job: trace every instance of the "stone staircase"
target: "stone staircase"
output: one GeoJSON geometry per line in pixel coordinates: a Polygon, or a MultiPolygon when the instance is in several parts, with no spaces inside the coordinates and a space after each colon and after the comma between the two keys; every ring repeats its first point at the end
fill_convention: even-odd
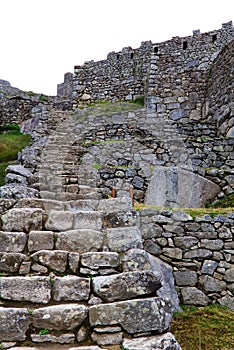
{"type": "Polygon", "coordinates": [[[156,295],[162,286],[162,274],[153,267],[150,254],[143,250],[141,234],[138,228],[138,215],[133,210],[130,198],[95,199],[91,198],[66,201],[59,201],[52,199],[21,199],[14,203],[9,200],[1,200],[11,209],[3,211],[0,237],[0,344],[3,349],[20,349],[49,348],[54,345],[54,349],[87,349],[91,350],[106,349],[113,345],[122,345],[126,349],[168,349],[179,350],[180,348],[172,334],[168,332],[173,308],[169,301],[156,295]]]}

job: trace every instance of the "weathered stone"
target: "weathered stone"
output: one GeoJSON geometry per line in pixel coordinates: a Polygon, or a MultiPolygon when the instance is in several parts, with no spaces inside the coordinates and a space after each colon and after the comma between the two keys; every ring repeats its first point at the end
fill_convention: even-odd
{"type": "Polygon", "coordinates": [[[82,278],[75,276],[67,276],[63,277],[55,277],[54,281],[53,290],[53,299],[57,301],[76,301],[87,300],[89,299],[90,291],[90,279],[86,278],[82,278]]]}
{"type": "Polygon", "coordinates": [[[212,251],[205,249],[201,248],[197,248],[199,249],[196,249],[189,251],[184,254],[184,258],[187,259],[194,259],[201,260],[206,259],[212,257],[212,251]]]}
{"type": "Polygon", "coordinates": [[[159,225],[153,224],[149,223],[151,224],[142,225],[141,228],[142,238],[145,239],[156,238],[161,236],[163,231],[161,227],[159,225]]]}
{"type": "Polygon", "coordinates": [[[123,258],[122,262],[123,266],[123,271],[128,271],[149,270],[154,272],[156,271],[160,273],[162,277],[161,281],[162,287],[157,291],[157,295],[165,299],[166,300],[170,301],[171,305],[173,311],[180,311],[178,296],[174,286],[174,281],[172,268],[164,262],[158,258],[151,255],[144,250],[136,249],[132,249],[127,252],[123,258]]]}
{"type": "Polygon", "coordinates": [[[33,252],[41,250],[52,250],[54,247],[54,235],[52,231],[32,231],[29,233],[28,244],[28,248],[29,252],[33,252]]]}
{"type": "Polygon", "coordinates": [[[67,260],[68,252],[60,250],[52,250],[54,251],[48,250],[41,250],[31,255],[31,258],[34,262],[39,263],[47,267],[52,270],[55,270],[61,272],[65,272],[67,264],[67,260]]]}
{"type": "Polygon", "coordinates": [[[187,271],[175,271],[174,274],[176,285],[181,286],[195,286],[197,282],[197,273],[193,271],[185,270],[187,271]]]}
{"type": "Polygon", "coordinates": [[[145,201],[146,205],[153,205],[163,207],[180,207],[184,208],[189,207],[203,207],[207,202],[212,201],[220,191],[220,187],[205,178],[193,173],[180,168],[176,168],[157,167],[154,171],[146,192],[145,201]]]}
{"type": "Polygon", "coordinates": [[[124,349],[127,350],[170,350],[168,349],[175,350],[182,350],[180,346],[177,342],[172,334],[168,332],[162,335],[156,335],[152,337],[144,337],[133,339],[124,339],[123,344],[124,349]]]}
{"type": "Polygon", "coordinates": [[[26,333],[30,324],[30,316],[27,309],[25,308],[6,308],[0,307],[0,341],[22,341],[26,339],[26,333]]]}
{"type": "Polygon", "coordinates": [[[56,249],[60,249],[70,251],[77,252],[81,254],[86,252],[89,251],[99,251],[102,246],[104,237],[104,233],[99,231],[92,230],[86,229],[80,229],[78,230],[72,230],[70,231],[57,233],[56,248],[56,249]]]}
{"type": "Polygon", "coordinates": [[[7,213],[2,216],[3,227],[3,231],[28,232],[32,230],[39,230],[39,232],[42,228],[42,216],[43,212],[42,209],[38,208],[16,208],[14,209],[10,209],[7,213]]]}
{"type": "Polygon", "coordinates": [[[0,251],[0,271],[8,272],[13,273],[18,272],[21,263],[25,260],[26,256],[24,254],[18,253],[1,253],[0,251]]]}
{"type": "Polygon", "coordinates": [[[23,165],[9,165],[6,169],[6,174],[10,174],[10,173],[19,175],[27,179],[28,179],[29,182],[34,179],[34,177],[30,170],[22,166],[23,165]]]}
{"type": "Polygon", "coordinates": [[[75,340],[75,335],[73,334],[63,334],[59,336],[57,336],[49,334],[42,335],[38,334],[31,334],[31,338],[33,342],[38,343],[50,343],[69,344],[73,344],[75,340]]]}
{"type": "Polygon", "coordinates": [[[76,338],[78,343],[79,343],[85,340],[87,337],[89,333],[89,328],[87,326],[83,325],[84,326],[81,326],[77,333],[77,334],[76,338]]]}
{"type": "Polygon", "coordinates": [[[218,298],[218,302],[223,306],[226,307],[230,310],[234,312],[234,306],[233,297],[232,297],[229,295],[225,295],[225,296],[219,299],[218,298]]]}
{"type": "Polygon", "coordinates": [[[160,247],[154,239],[147,239],[146,241],[145,239],[144,246],[143,244],[145,250],[149,253],[155,256],[159,256],[160,252],[161,254],[161,249],[160,247]]]}
{"type": "Polygon", "coordinates": [[[123,228],[117,228],[107,229],[107,245],[111,251],[120,252],[124,252],[130,249],[135,248],[142,248],[142,243],[141,236],[140,232],[137,227],[127,227],[123,228]]]}
{"type": "Polygon", "coordinates": [[[205,260],[202,267],[201,271],[203,274],[212,275],[213,275],[214,272],[218,265],[218,262],[210,260],[205,260]]]}
{"type": "Polygon", "coordinates": [[[122,332],[110,333],[101,333],[93,332],[91,335],[92,340],[99,345],[110,345],[121,344],[123,338],[123,334],[122,332]]]}
{"type": "Polygon", "coordinates": [[[73,218],[74,214],[72,212],[68,211],[63,211],[51,210],[48,215],[48,218],[46,222],[45,226],[47,230],[58,231],[64,231],[69,230],[73,228],[73,218]]]}
{"type": "Polygon", "coordinates": [[[25,186],[28,185],[28,181],[25,177],[15,174],[8,173],[5,178],[5,182],[6,184],[15,183],[25,185],[25,186]]]}
{"type": "Polygon", "coordinates": [[[1,342],[1,346],[3,350],[8,349],[9,349],[13,348],[16,344],[16,342],[1,342]]]}
{"type": "Polygon", "coordinates": [[[68,349],[70,350],[109,350],[107,349],[101,348],[98,346],[80,346],[78,347],[74,347],[68,349]]]}
{"type": "Polygon", "coordinates": [[[5,213],[8,209],[12,208],[16,203],[17,202],[13,199],[0,198],[0,214],[1,214],[5,213]]]}
{"type": "Polygon", "coordinates": [[[224,243],[223,240],[219,239],[214,240],[206,239],[202,239],[201,241],[201,245],[200,245],[203,249],[203,247],[210,250],[214,250],[218,251],[219,250],[223,247],[224,243]]]}
{"type": "Polygon", "coordinates": [[[179,248],[163,248],[163,252],[162,253],[170,258],[179,260],[182,259],[182,250],[179,248]]]}
{"type": "Polygon", "coordinates": [[[7,199],[11,199],[30,198],[34,198],[39,196],[39,191],[35,189],[31,188],[21,184],[10,183],[0,187],[0,197],[2,197],[7,199]]]}
{"type": "Polygon", "coordinates": [[[92,280],[93,289],[96,294],[102,299],[107,302],[130,299],[138,296],[150,294],[155,293],[161,286],[161,274],[156,272],[146,271],[137,271],[135,272],[127,272],[115,275],[108,276],[104,277],[94,277],[92,280]]]}
{"type": "Polygon", "coordinates": [[[33,264],[32,265],[31,267],[32,271],[36,272],[40,274],[46,274],[48,272],[48,268],[39,264],[35,264],[37,263],[33,264]]]}
{"type": "Polygon", "coordinates": [[[181,237],[174,237],[174,240],[175,246],[186,250],[198,244],[198,239],[194,237],[190,236],[183,236],[181,237]]]}
{"type": "Polygon", "coordinates": [[[19,274],[21,275],[25,275],[30,273],[31,266],[31,262],[27,261],[23,261],[25,262],[22,262],[19,270],[19,274]]]}
{"type": "Polygon", "coordinates": [[[181,289],[182,301],[183,304],[191,305],[206,306],[210,301],[208,297],[200,290],[195,287],[185,287],[181,289]]]}
{"type": "Polygon", "coordinates": [[[187,213],[183,211],[177,211],[173,213],[171,217],[174,221],[183,222],[188,222],[193,220],[193,218],[187,213]]]}
{"type": "Polygon", "coordinates": [[[121,197],[117,198],[113,198],[100,200],[98,207],[98,210],[106,214],[113,213],[113,212],[128,211],[133,209],[132,202],[130,197],[121,197]]]}
{"type": "Polygon", "coordinates": [[[227,270],[226,269],[225,275],[224,277],[225,281],[233,283],[231,282],[234,282],[234,267],[232,268],[231,268],[227,270]]]}
{"type": "Polygon", "coordinates": [[[80,258],[80,254],[78,253],[69,253],[68,257],[69,267],[70,268],[72,272],[77,273],[79,265],[80,258]]]}
{"type": "Polygon", "coordinates": [[[87,309],[85,306],[76,304],[66,304],[64,305],[59,305],[46,307],[34,310],[32,317],[32,324],[35,328],[40,329],[47,328],[50,330],[72,330],[76,328],[86,319],[87,315],[87,309]]]}
{"type": "Polygon", "coordinates": [[[93,211],[79,211],[74,214],[74,229],[85,229],[87,228],[95,230],[101,230],[102,226],[102,213],[93,211]]]}
{"type": "Polygon", "coordinates": [[[34,303],[40,303],[47,304],[50,300],[51,294],[51,290],[50,281],[48,277],[40,277],[36,276],[28,277],[19,277],[16,276],[12,277],[0,277],[0,298],[7,300],[18,301],[26,301],[34,303]]]}
{"type": "Polygon", "coordinates": [[[213,277],[205,275],[202,275],[199,280],[199,282],[202,288],[205,292],[220,292],[226,289],[226,283],[223,281],[221,281],[213,277]]]}
{"type": "Polygon", "coordinates": [[[97,269],[103,267],[118,267],[120,262],[119,261],[119,256],[117,253],[113,252],[89,252],[81,255],[81,264],[91,269],[97,269]]]}
{"type": "Polygon", "coordinates": [[[90,318],[90,326],[100,326],[120,324],[126,332],[131,334],[148,331],[156,331],[159,333],[163,333],[169,326],[171,319],[171,307],[161,298],[150,298],[146,299],[135,299],[128,301],[124,301],[106,304],[91,306],[89,314],[90,318]]]}
{"type": "Polygon", "coordinates": [[[21,232],[0,232],[0,251],[3,252],[22,252],[24,249],[27,241],[27,237],[25,233],[21,232]]]}

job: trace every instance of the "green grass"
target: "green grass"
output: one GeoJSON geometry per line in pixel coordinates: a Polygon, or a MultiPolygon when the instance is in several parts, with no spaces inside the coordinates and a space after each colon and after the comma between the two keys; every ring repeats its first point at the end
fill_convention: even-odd
{"type": "Polygon", "coordinates": [[[116,102],[102,101],[97,103],[89,104],[81,108],[87,108],[86,113],[87,115],[92,113],[98,115],[110,113],[123,112],[128,111],[135,110],[139,109],[143,107],[141,98],[139,100],[132,102],[116,102]]]}
{"type": "Polygon", "coordinates": [[[208,206],[210,208],[227,208],[234,207],[234,194],[230,194],[232,195],[229,195],[219,200],[218,200],[214,203],[208,206]]]}
{"type": "Polygon", "coordinates": [[[0,134],[0,186],[4,185],[5,181],[5,170],[6,168],[9,164],[9,162],[17,159],[17,154],[25,147],[29,144],[30,136],[31,135],[27,135],[23,134],[16,130],[12,130],[14,131],[9,131],[8,133],[0,134]]]}
{"type": "Polygon", "coordinates": [[[234,350],[234,313],[216,304],[202,308],[190,307],[183,307],[183,313],[176,313],[171,324],[171,330],[179,344],[180,344],[183,350],[234,350]]]}

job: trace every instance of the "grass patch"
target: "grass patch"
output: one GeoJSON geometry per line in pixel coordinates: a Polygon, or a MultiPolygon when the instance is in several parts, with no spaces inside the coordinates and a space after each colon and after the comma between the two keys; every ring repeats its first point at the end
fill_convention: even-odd
{"type": "Polygon", "coordinates": [[[129,102],[117,102],[101,101],[97,103],[89,104],[87,106],[82,107],[87,109],[85,114],[87,115],[92,113],[98,115],[110,113],[122,112],[140,109],[143,107],[142,102],[140,99],[139,101],[129,102]]]}
{"type": "Polygon", "coordinates": [[[180,344],[183,350],[234,350],[234,313],[216,304],[202,308],[190,307],[182,307],[183,312],[175,314],[171,324],[171,330],[179,344],[180,344]]]}
{"type": "Polygon", "coordinates": [[[221,199],[216,201],[208,206],[210,208],[227,208],[234,207],[234,193],[232,194],[227,196],[221,199]]]}
{"type": "Polygon", "coordinates": [[[188,214],[192,217],[194,218],[200,216],[206,215],[210,215],[213,219],[216,215],[226,215],[229,213],[233,213],[234,211],[234,207],[220,208],[222,207],[214,208],[177,208],[161,207],[149,205],[145,205],[144,203],[137,203],[137,201],[134,205],[134,209],[137,211],[147,209],[164,210],[172,210],[173,212],[182,211],[188,214]]]}
{"type": "Polygon", "coordinates": [[[29,144],[30,139],[30,135],[23,134],[18,131],[17,128],[19,126],[15,126],[12,131],[11,129],[8,133],[0,134],[0,186],[4,185],[5,181],[5,170],[6,168],[9,164],[9,162],[17,159],[18,152],[19,152],[25,147],[29,144]]]}

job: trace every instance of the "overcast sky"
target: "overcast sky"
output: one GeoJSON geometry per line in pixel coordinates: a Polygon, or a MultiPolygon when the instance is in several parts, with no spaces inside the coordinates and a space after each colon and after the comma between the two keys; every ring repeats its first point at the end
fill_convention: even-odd
{"type": "Polygon", "coordinates": [[[57,84],[63,81],[63,75],[67,72],[73,72],[74,65],[84,64],[84,61],[105,59],[108,53],[112,51],[120,51],[123,47],[130,46],[135,49],[140,46],[141,42],[150,40],[155,43],[170,39],[174,36],[185,36],[192,35],[192,30],[199,29],[204,32],[221,28],[222,24],[231,20],[234,22],[234,0],[224,0],[220,1],[214,0],[133,0],[0,0],[0,31],[1,35],[0,48],[0,78],[10,81],[11,85],[27,91],[31,90],[40,93],[55,95],[57,84]]]}

